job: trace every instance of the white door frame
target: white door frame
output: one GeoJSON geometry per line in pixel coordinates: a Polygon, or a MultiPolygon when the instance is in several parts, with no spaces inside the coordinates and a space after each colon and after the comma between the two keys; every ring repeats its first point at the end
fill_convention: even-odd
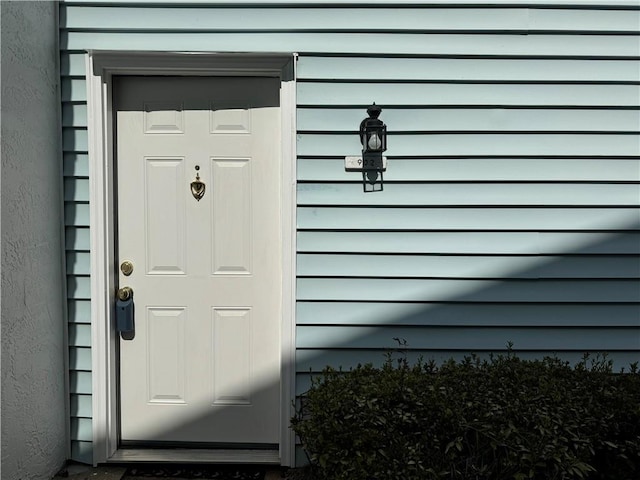
{"type": "MultiPolygon", "coordinates": [[[[281,404],[280,463],[284,466],[294,466],[295,445],[293,433],[289,427],[295,395],[295,199],[296,174],[295,123],[295,65],[296,55],[291,53],[259,55],[168,52],[139,52],[89,51],[86,56],[86,74],[87,86],[90,193],[91,298],[92,358],[92,399],[93,461],[94,465],[122,458],[122,450],[118,451],[117,381],[116,334],[112,316],[117,278],[115,268],[114,181],[113,172],[114,160],[112,98],[112,76],[117,75],[259,76],[277,77],[281,79],[281,139],[282,163],[281,168],[282,274],[281,404]]],[[[138,455],[128,460],[154,460],[138,455]]]]}

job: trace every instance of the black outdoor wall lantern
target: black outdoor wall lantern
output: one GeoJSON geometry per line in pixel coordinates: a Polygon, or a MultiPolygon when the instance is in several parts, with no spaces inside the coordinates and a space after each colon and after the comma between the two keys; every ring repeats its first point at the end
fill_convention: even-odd
{"type": "Polygon", "coordinates": [[[386,151],[386,126],[379,118],[382,108],[374,103],[366,110],[369,117],[362,120],[359,130],[360,132],[360,140],[363,147],[363,154],[382,154],[382,152],[386,151]]]}
{"type": "Polygon", "coordinates": [[[368,117],[362,120],[359,129],[360,142],[362,145],[362,153],[361,157],[346,157],[346,171],[361,171],[362,175],[364,192],[383,191],[383,173],[386,169],[386,159],[383,155],[387,148],[387,127],[379,118],[382,108],[374,103],[367,110],[368,117]],[[379,183],[379,188],[375,188],[377,183],[379,183]]]}

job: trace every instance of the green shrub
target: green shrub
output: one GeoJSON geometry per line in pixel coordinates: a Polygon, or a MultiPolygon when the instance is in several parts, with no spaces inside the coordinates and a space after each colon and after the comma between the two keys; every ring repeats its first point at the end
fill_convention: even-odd
{"type": "Polygon", "coordinates": [[[591,479],[640,480],[640,374],[636,368],[625,374],[613,374],[611,364],[602,357],[592,361],[587,357],[574,367],[553,357],[527,362],[510,353],[483,361],[473,355],[461,362],[450,361],[440,366],[432,362],[420,362],[411,366],[404,358],[394,359],[390,354],[381,369],[366,364],[345,372],[327,367],[303,398],[292,424],[308,455],[317,478],[322,480],[499,479],[591,479]]]}

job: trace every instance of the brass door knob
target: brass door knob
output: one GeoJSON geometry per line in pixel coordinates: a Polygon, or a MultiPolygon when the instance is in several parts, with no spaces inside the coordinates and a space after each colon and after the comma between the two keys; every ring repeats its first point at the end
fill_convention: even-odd
{"type": "Polygon", "coordinates": [[[130,260],[126,260],[121,263],[120,269],[125,276],[130,276],[133,271],[133,264],[130,260]]]}
{"type": "Polygon", "coordinates": [[[118,298],[122,301],[126,301],[130,299],[133,295],[133,291],[130,287],[126,286],[121,288],[120,288],[117,293],[118,298]]]}

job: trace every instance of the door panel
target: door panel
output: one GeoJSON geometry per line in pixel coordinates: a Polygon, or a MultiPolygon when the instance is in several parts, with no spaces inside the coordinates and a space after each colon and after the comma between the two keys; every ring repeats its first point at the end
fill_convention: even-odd
{"type": "Polygon", "coordinates": [[[145,235],[144,249],[147,273],[155,275],[174,274],[184,274],[186,269],[187,246],[186,231],[186,198],[183,194],[185,179],[185,158],[162,158],[146,157],[142,159],[144,163],[144,204],[153,208],[146,208],[145,215],[145,223],[141,226],[145,235]]]}
{"type": "Polygon", "coordinates": [[[118,272],[120,286],[130,285],[134,292],[136,330],[134,340],[120,340],[120,397],[121,439],[126,442],[180,442],[258,444],[279,443],[281,290],[280,149],[279,79],[250,77],[120,77],[113,83],[116,121],[118,261],[130,260],[134,266],[130,277],[118,272]],[[206,184],[204,196],[199,200],[193,197],[190,185],[197,177],[206,184]]]}
{"type": "Polygon", "coordinates": [[[213,273],[218,275],[231,274],[251,274],[252,244],[253,240],[251,198],[250,192],[252,164],[250,158],[212,158],[214,208],[212,222],[213,228],[212,257],[213,261],[212,268],[213,273]]]}

